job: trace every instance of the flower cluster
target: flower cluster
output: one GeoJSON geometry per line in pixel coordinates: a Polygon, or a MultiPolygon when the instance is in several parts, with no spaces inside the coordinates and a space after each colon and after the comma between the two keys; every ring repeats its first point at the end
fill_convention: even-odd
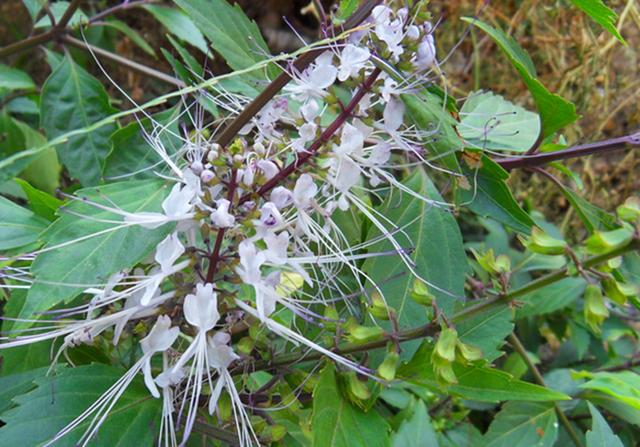
{"type": "MultiPolygon", "coordinates": [[[[166,126],[152,137],[152,147],[164,162],[164,169],[154,168],[173,185],[158,212],[129,212],[108,204],[83,201],[111,214],[120,228],[139,227],[151,231],[173,228],[157,246],[152,261],[144,261],[135,270],[114,272],[104,286],[85,289],[89,303],[63,311],[63,318],[37,320],[47,328],[36,332],[3,339],[1,349],[60,337],[64,340],[55,359],[71,348],[109,334],[114,344],[142,328],[149,328],[139,344],[141,355],[127,373],[102,397],[46,445],[51,445],[82,424],[90,423],[78,445],[87,445],[128,385],[141,372],[151,395],[164,400],[160,445],[185,445],[206,397],[208,414],[216,415],[223,392],[231,399],[235,429],[241,445],[259,444],[260,434],[253,429],[252,419],[241,397],[241,382],[234,379],[235,373],[262,355],[255,345],[239,350],[236,343],[248,328],[263,327],[279,339],[272,348],[277,351],[290,343],[316,351],[347,368],[372,377],[376,372],[352,359],[337,354],[304,335],[298,324],[322,328],[345,321],[329,312],[340,302],[348,312],[353,307],[346,295],[355,288],[344,281],[344,271],[356,282],[357,295],[366,300],[369,289],[379,289],[360,267],[366,257],[394,254],[413,271],[407,248],[396,241],[395,234],[403,231],[373,208],[369,196],[394,187],[432,203],[397,181],[394,171],[415,163],[427,163],[419,144],[428,136],[405,124],[404,94],[421,90],[437,66],[432,25],[418,22],[419,13],[405,8],[395,11],[383,5],[374,8],[370,18],[344,41],[328,44],[314,62],[300,72],[290,64],[291,83],[248,121],[234,142],[222,147],[199,120],[193,120],[194,130],[183,138],[183,148],[170,154],[158,138],[166,126]],[[354,211],[363,214],[380,233],[380,238],[352,245],[334,216],[354,211]],[[368,249],[385,237],[395,249],[389,253],[371,253],[368,249]]],[[[233,118],[238,100],[224,94],[203,92],[233,118]]]]}

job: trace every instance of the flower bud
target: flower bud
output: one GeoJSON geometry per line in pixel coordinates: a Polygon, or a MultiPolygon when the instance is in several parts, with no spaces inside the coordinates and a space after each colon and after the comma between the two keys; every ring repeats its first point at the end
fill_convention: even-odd
{"type": "Polygon", "coordinates": [[[200,175],[201,181],[204,183],[208,183],[215,178],[215,176],[214,172],[208,169],[204,170],[200,173],[200,175]]]}
{"type": "Polygon", "coordinates": [[[529,251],[540,254],[549,255],[560,255],[564,253],[567,246],[567,244],[564,240],[557,239],[549,235],[537,227],[533,227],[530,239],[526,242],[526,246],[529,251]]]}
{"type": "Polygon", "coordinates": [[[397,368],[399,361],[399,355],[394,351],[392,352],[388,352],[383,361],[378,368],[378,375],[385,380],[390,381],[394,379],[396,375],[397,368]]]}
{"type": "Polygon", "coordinates": [[[605,319],[609,316],[609,312],[606,306],[604,298],[600,286],[593,284],[589,284],[586,289],[584,295],[584,307],[583,311],[585,320],[591,329],[596,333],[600,333],[600,327],[605,319]]]}
{"type": "Polygon", "coordinates": [[[626,225],[615,230],[604,232],[596,232],[585,241],[585,246],[590,253],[597,254],[602,254],[625,246],[629,244],[633,237],[633,228],[628,225],[626,225]]]}

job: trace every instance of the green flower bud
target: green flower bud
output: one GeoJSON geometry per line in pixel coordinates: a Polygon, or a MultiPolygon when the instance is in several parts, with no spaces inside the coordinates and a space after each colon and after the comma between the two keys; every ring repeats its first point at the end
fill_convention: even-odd
{"type": "Polygon", "coordinates": [[[637,222],[640,218],[640,197],[630,197],[621,205],[617,207],[616,212],[619,218],[624,221],[631,222],[637,222]]]}
{"type": "Polygon", "coordinates": [[[255,345],[253,339],[250,337],[242,337],[238,342],[235,347],[237,351],[243,354],[249,355],[252,351],[253,350],[255,345]]]}
{"type": "Polygon", "coordinates": [[[626,304],[627,300],[632,297],[638,295],[639,289],[637,285],[633,284],[619,282],[613,278],[602,281],[602,285],[606,294],[610,299],[618,304],[622,305],[626,304]]]}
{"type": "Polygon", "coordinates": [[[482,351],[478,348],[458,341],[457,346],[458,353],[464,363],[468,361],[476,361],[482,359],[482,351]]]}
{"type": "Polygon", "coordinates": [[[600,333],[600,327],[605,319],[610,315],[605,303],[604,297],[600,288],[599,285],[589,284],[585,290],[584,299],[584,310],[583,310],[585,319],[590,328],[596,333],[600,333]]]}
{"type": "Polygon", "coordinates": [[[416,279],[413,284],[413,288],[410,295],[413,300],[417,303],[426,306],[430,306],[434,303],[435,298],[430,292],[427,286],[422,280],[416,279]]]}
{"type": "Polygon", "coordinates": [[[383,336],[385,332],[382,328],[378,327],[371,327],[356,325],[352,325],[349,330],[349,334],[347,337],[348,340],[353,343],[364,343],[379,339],[383,336]]]}
{"type": "Polygon", "coordinates": [[[379,365],[378,370],[378,375],[382,378],[388,381],[392,381],[395,377],[399,360],[399,355],[395,352],[388,352],[383,362],[379,365]]]}
{"type": "Polygon", "coordinates": [[[537,227],[533,227],[531,236],[526,244],[528,250],[534,253],[549,255],[560,255],[564,253],[567,246],[567,243],[563,240],[557,239],[549,235],[537,227]]]}
{"type": "Polygon", "coordinates": [[[359,380],[355,372],[351,371],[345,375],[346,381],[346,389],[347,395],[352,402],[358,406],[362,406],[363,402],[367,400],[371,397],[371,392],[365,382],[359,380]]]}
{"type": "Polygon", "coordinates": [[[370,314],[376,318],[384,320],[388,320],[392,312],[394,312],[394,308],[388,307],[384,300],[378,292],[374,292],[372,295],[372,303],[369,309],[370,314]]]}
{"type": "Polygon", "coordinates": [[[597,232],[588,238],[585,242],[585,246],[590,253],[597,254],[602,254],[625,246],[629,244],[633,237],[633,228],[627,225],[615,230],[604,232],[597,232]]]}
{"type": "Polygon", "coordinates": [[[434,355],[438,356],[442,359],[451,362],[455,361],[455,355],[456,347],[458,340],[458,335],[456,330],[452,328],[443,328],[437,341],[435,347],[434,351],[434,355]]]}

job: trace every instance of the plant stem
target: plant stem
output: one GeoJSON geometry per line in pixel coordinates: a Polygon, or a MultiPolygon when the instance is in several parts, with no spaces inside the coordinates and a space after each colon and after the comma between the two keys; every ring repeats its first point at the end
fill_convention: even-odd
{"type": "MultiPolygon", "coordinates": [[[[375,68],[367,78],[338,116],[307,149],[292,162],[284,168],[275,176],[268,181],[258,189],[257,194],[261,197],[279,184],[301,166],[314,156],[332,137],[351,115],[364,96],[371,88],[377,79],[381,72],[381,68],[375,68]]],[[[247,193],[241,198],[240,203],[244,203],[251,198],[251,194],[247,193]]]]}
{"type": "MultiPolygon", "coordinates": [[[[503,304],[508,303],[514,299],[570,276],[568,269],[565,268],[541,277],[524,286],[502,295],[488,299],[475,305],[463,309],[451,317],[452,323],[460,323],[480,313],[503,304]]],[[[431,322],[419,327],[409,329],[393,334],[386,334],[380,339],[363,344],[345,343],[333,351],[338,354],[348,354],[358,352],[363,352],[384,347],[390,341],[397,340],[402,342],[434,335],[440,327],[431,322]]],[[[309,361],[321,359],[323,355],[317,352],[296,351],[278,356],[270,361],[260,361],[243,363],[234,368],[231,374],[241,374],[248,369],[253,371],[270,369],[302,361],[309,361]]],[[[586,268],[595,266],[628,252],[640,249],[640,240],[635,240],[628,245],[606,253],[589,258],[582,262],[582,266],[586,268]]]]}
{"type": "Polygon", "coordinates": [[[61,41],[68,44],[95,54],[141,74],[181,88],[183,88],[187,85],[182,81],[167,74],[159,71],[147,66],[138,63],[122,56],[92,45],[80,40],[65,34],[60,37],[61,41]]]}
{"type": "MultiPolygon", "coordinates": [[[[509,335],[509,341],[518,354],[520,355],[533,375],[535,381],[541,386],[546,387],[544,379],[540,372],[529,356],[526,350],[516,335],[513,333],[509,335]]],[[[555,410],[560,421],[571,438],[576,447],[584,447],[582,442],[565,414],[556,401],[554,403],[555,410]]]]}
{"type": "MultiPolygon", "coordinates": [[[[215,141],[222,146],[228,145],[242,128],[246,124],[292,79],[288,71],[284,71],[275,79],[248,105],[243,110],[222,132],[215,141]]],[[[344,25],[344,29],[351,29],[357,26],[368,17],[375,6],[379,4],[383,0],[367,0],[364,4],[359,7],[349,18],[344,25]]],[[[306,52],[297,58],[293,63],[291,69],[297,71],[302,71],[308,66],[321,54],[327,49],[323,48],[318,48],[313,50],[306,52]]],[[[328,35],[332,35],[340,30],[332,28],[327,31],[328,35]]]]}
{"type": "Polygon", "coordinates": [[[52,23],[53,28],[62,31],[64,30],[78,8],[79,8],[81,0],[73,0],[69,7],[65,11],[59,22],[55,25],[52,23]]]}
{"type": "Polygon", "coordinates": [[[494,160],[505,169],[508,170],[519,168],[531,168],[546,164],[555,161],[582,157],[593,154],[600,154],[625,149],[629,147],[635,147],[640,146],[640,132],[621,137],[581,145],[577,145],[566,149],[553,152],[539,153],[528,155],[494,160]]]}
{"type": "Polygon", "coordinates": [[[136,0],[138,1],[123,2],[112,7],[108,8],[103,11],[98,13],[90,18],[87,23],[92,24],[101,20],[117,12],[136,7],[141,6],[148,4],[154,3],[158,0],[136,0]]]}
{"type": "Polygon", "coordinates": [[[61,31],[55,28],[51,28],[50,30],[8,45],[0,49],[0,58],[7,57],[15,53],[34,47],[52,40],[61,31]]]}

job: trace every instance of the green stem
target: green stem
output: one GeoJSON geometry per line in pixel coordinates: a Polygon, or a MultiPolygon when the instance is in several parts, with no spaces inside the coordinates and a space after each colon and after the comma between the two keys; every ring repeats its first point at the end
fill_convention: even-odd
{"type": "MultiPolygon", "coordinates": [[[[546,388],[546,384],[542,375],[529,356],[523,345],[516,335],[513,333],[509,335],[509,342],[515,350],[522,358],[531,372],[537,384],[546,388]]],[[[565,414],[556,401],[554,403],[555,410],[560,421],[571,438],[576,447],[584,447],[581,440],[565,414]]]]}
{"type": "MultiPolygon", "coordinates": [[[[463,309],[451,317],[452,323],[460,323],[488,310],[510,302],[517,298],[563,279],[572,275],[567,267],[541,277],[524,286],[505,294],[494,297],[472,306],[463,309]]],[[[372,350],[385,347],[387,343],[396,340],[400,342],[418,339],[434,335],[439,329],[439,325],[430,322],[422,326],[401,331],[396,334],[385,334],[382,338],[366,343],[345,343],[333,351],[341,355],[372,350]]],[[[255,371],[275,368],[303,361],[319,360],[324,356],[319,352],[296,351],[278,356],[269,361],[245,362],[233,369],[232,374],[241,374],[247,370],[255,371]]],[[[582,262],[582,266],[586,268],[595,266],[626,253],[640,248],[640,240],[635,240],[630,244],[607,253],[591,257],[582,262]]]]}

